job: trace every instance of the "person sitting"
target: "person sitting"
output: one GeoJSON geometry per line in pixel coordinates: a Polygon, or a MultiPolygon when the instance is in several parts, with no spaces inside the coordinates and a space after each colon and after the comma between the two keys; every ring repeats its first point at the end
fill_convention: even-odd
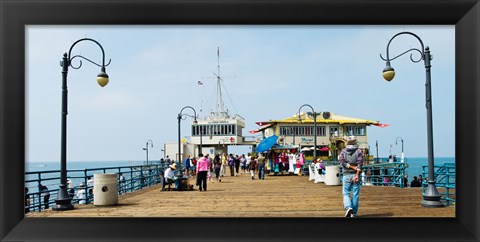
{"type": "Polygon", "coordinates": [[[177,190],[178,188],[178,180],[174,173],[174,172],[176,169],[176,163],[172,163],[174,164],[168,166],[170,167],[166,169],[164,174],[165,182],[166,183],[174,183],[175,185],[174,189],[177,190]]]}
{"type": "Polygon", "coordinates": [[[421,183],[420,182],[416,176],[414,176],[412,181],[410,185],[410,187],[421,187],[421,183]]]}
{"type": "Polygon", "coordinates": [[[84,182],[80,183],[79,187],[78,187],[76,196],[78,200],[79,204],[86,204],[86,200],[87,196],[86,198],[85,184],[83,183],[84,182]]]}
{"type": "Polygon", "coordinates": [[[325,171],[325,166],[323,165],[323,161],[321,159],[317,159],[317,161],[315,165],[315,167],[320,175],[325,174],[324,169],[325,171]]]}

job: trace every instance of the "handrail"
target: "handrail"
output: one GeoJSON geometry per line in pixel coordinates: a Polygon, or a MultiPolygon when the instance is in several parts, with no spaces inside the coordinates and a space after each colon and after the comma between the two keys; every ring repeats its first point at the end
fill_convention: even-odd
{"type": "MultiPolygon", "coordinates": [[[[93,202],[93,194],[89,194],[88,190],[93,190],[93,185],[87,185],[87,177],[93,177],[93,174],[100,174],[113,173],[117,174],[122,173],[125,178],[124,183],[118,182],[118,194],[120,195],[156,185],[161,183],[163,178],[163,173],[168,164],[158,162],[157,164],[128,166],[109,167],[105,167],[67,170],[67,178],[73,182],[67,189],[72,197],[72,203],[75,204],[83,203],[87,204],[93,202]],[[78,190],[85,190],[85,198],[77,197],[78,190]],[[85,188],[79,188],[80,183],[85,183],[85,188]]],[[[35,171],[25,172],[25,187],[29,188],[29,193],[25,194],[30,197],[30,206],[27,206],[31,212],[36,212],[41,211],[54,205],[59,190],[60,178],[60,170],[47,170],[45,171],[35,171]],[[44,185],[48,187],[48,191],[40,191],[40,185],[44,185]],[[45,192],[47,192],[51,195],[45,199],[45,192]]]]}
{"type": "MultiPolygon", "coordinates": [[[[442,165],[434,165],[434,179],[436,180],[436,184],[437,188],[442,188],[446,191],[444,193],[440,192],[441,196],[441,200],[444,200],[446,205],[455,204],[456,200],[456,194],[450,190],[456,188],[456,181],[455,183],[456,176],[455,163],[445,163],[442,165]]],[[[422,165],[422,173],[425,178],[427,178],[428,170],[428,165],[422,165]]],[[[428,184],[425,180],[422,183],[423,193],[428,185],[428,184]]]]}

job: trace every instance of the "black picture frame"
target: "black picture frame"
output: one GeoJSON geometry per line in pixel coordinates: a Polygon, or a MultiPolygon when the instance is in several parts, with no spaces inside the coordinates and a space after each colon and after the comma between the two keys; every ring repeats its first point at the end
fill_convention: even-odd
{"type": "Polygon", "coordinates": [[[0,68],[0,241],[104,241],[162,241],[189,240],[222,241],[232,240],[245,241],[267,240],[272,241],[303,241],[307,240],[334,241],[475,241],[479,241],[479,182],[478,127],[480,123],[478,110],[480,55],[480,6],[477,0],[450,1],[446,0],[409,1],[301,0],[197,0],[105,0],[101,1],[89,0],[75,1],[59,0],[39,1],[0,0],[0,29],[1,33],[0,68]],[[411,218],[368,218],[351,220],[316,218],[257,218],[253,219],[225,218],[200,218],[196,219],[172,218],[24,218],[22,188],[24,179],[25,155],[25,26],[37,24],[54,25],[99,24],[115,25],[164,24],[273,24],[311,24],[438,25],[455,25],[456,47],[456,77],[455,122],[457,189],[456,218],[411,218]],[[320,236],[314,231],[323,231],[320,236]]]}

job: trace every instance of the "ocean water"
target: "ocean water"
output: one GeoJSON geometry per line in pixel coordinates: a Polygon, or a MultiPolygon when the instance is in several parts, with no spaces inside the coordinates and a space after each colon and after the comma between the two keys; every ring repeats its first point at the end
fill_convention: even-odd
{"type": "MultiPolygon", "coordinates": [[[[412,157],[410,158],[406,158],[406,163],[408,164],[408,168],[406,170],[406,174],[408,175],[409,179],[410,180],[415,176],[422,174],[422,166],[424,165],[428,165],[428,158],[426,157],[412,157]]],[[[437,167],[437,165],[442,165],[445,163],[455,163],[455,158],[453,157],[435,157],[434,159],[434,163],[437,167]]],[[[425,172],[428,172],[428,168],[425,168],[425,172]]],[[[397,156],[397,161],[399,162],[400,160],[397,156]]],[[[387,160],[387,158],[386,158],[382,160],[387,160]]]]}

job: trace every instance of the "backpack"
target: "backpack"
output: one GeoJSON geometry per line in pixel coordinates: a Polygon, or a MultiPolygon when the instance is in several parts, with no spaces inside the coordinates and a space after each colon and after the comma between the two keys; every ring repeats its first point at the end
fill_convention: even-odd
{"type": "Polygon", "coordinates": [[[357,147],[356,151],[351,154],[351,155],[346,152],[345,153],[345,160],[348,164],[353,165],[357,165],[357,159],[359,155],[360,150],[357,147]]]}

